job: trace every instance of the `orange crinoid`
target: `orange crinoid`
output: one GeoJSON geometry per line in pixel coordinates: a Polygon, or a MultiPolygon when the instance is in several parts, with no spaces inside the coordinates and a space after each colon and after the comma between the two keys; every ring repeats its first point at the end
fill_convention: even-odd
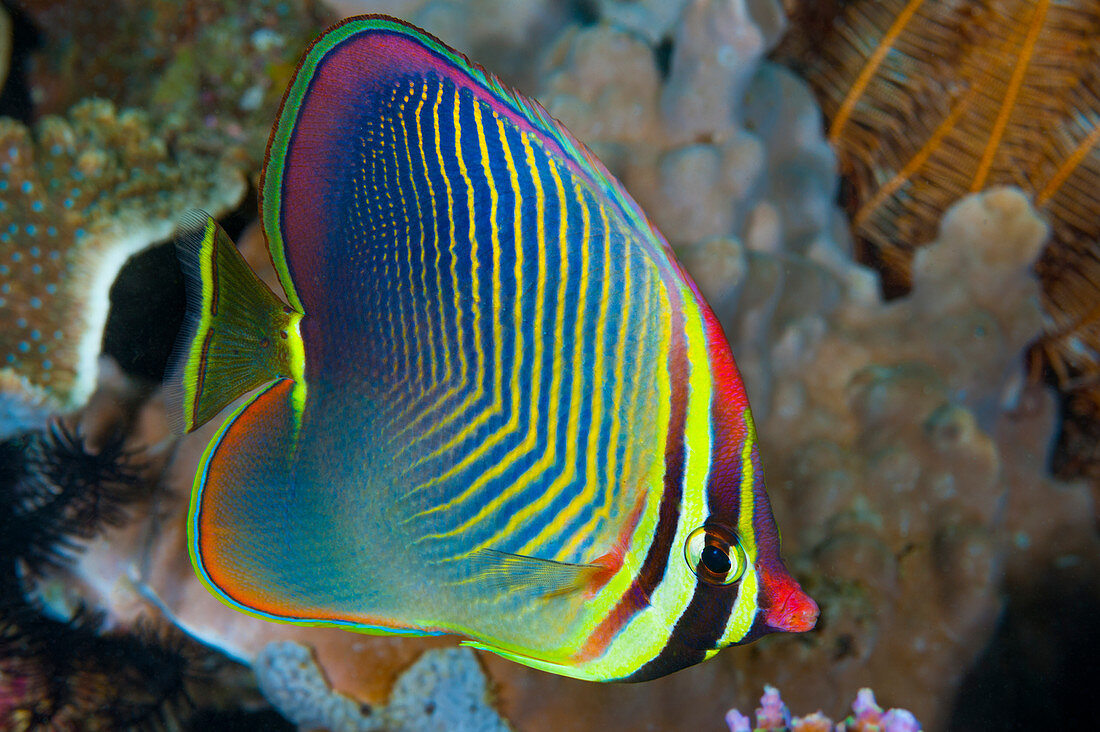
{"type": "Polygon", "coordinates": [[[933,240],[944,211],[961,196],[996,185],[1017,185],[1030,194],[1052,225],[1052,240],[1037,268],[1043,282],[1047,330],[1032,351],[1033,365],[1046,367],[1065,393],[1093,389],[1100,395],[1100,68],[1100,0],[788,0],[794,29],[779,52],[805,73],[821,101],[828,131],[849,186],[846,200],[860,259],[879,268],[888,295],[907,290],[912,250],[933,240]]]}

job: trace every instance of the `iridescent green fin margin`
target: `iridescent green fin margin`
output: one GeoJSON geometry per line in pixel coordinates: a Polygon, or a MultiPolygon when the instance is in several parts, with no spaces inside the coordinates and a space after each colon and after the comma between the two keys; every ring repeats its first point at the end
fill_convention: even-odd
{"type": "Polygon", "coordinates": [[[170,424],[176,433],[190,432],[205,423],[242,394],[282,376],[296,379],[299,397],[304,390],[304,353],[298,329],[301,314],[284,304],[248,267],[230,238],[214,220],[201,211],[190,211],[180,220],[176,236],[177,250],[186,283],[187,305],[185,317],[166,382],[170,424]]]}

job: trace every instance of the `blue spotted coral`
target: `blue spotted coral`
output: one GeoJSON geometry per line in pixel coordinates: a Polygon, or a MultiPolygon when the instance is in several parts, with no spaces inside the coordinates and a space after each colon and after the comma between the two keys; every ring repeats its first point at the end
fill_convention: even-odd
{"type": "Polygon", "coordinates": [[[47,116],[31,130],[13,119],[0,119],[0,317],[6,325],[0,332],[0,374],[6,387],[0,430],[4,431],[19,397],[24,403],[43,402],[58,410],[79,406],[91,391],[107,313],[109,288],[126,258],[151,244],[169,240],[176,216],[189,207],[201,207],[219,215],[237,203],[245,191],[244,176],[237,166],[220,155],[203,152],[197,144],[178,139],[170,125],[154,127],[143,112],[117,109],[104,100],[89,100],[76,105],[66,117],[47,116]]]}

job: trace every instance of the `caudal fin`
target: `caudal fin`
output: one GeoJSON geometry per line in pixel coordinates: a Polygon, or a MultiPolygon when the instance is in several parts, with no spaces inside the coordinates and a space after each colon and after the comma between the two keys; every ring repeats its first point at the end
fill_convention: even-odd
{"type": "Polygon", "coordinates": [[[229,236],[211,217],[195,209],[185,214],[177,227],[176,246],[185,279],[187,298],[186,314],[166,380],[170,425],[177,434],[189,432],[204,424],[239,396],[278,377],[302,378],[304,356],[298,326],[301,314],[281,302],[247,265],[229,236]]]}

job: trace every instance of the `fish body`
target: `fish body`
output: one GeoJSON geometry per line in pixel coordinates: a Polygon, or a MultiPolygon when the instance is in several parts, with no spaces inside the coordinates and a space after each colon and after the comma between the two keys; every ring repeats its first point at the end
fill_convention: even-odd
{"type": "Polygon", "coordinates": [[[464,635],[471,644],[553,673],[600,681],[650,679],[706,659],[722,648],[773,630],[808,630],[818,610],[782,565],[745,391],[719,324],[659,233],[604,166],[543,110],[426,33],[390,17],[351,18],[323,33],[306,53],[284,98],[270,141],[261,187],[261,222],[286,303],[260,283],[215,221],[193,214],[183,224],[179,247],[189,286],[188,322],[171,384],[178,428],[190,432],[245,393],[209,444],[194,483],[189,525],[192,561],[209,590],[233,607],[276,621],[341,626],[366,632],[464,635]]]}

